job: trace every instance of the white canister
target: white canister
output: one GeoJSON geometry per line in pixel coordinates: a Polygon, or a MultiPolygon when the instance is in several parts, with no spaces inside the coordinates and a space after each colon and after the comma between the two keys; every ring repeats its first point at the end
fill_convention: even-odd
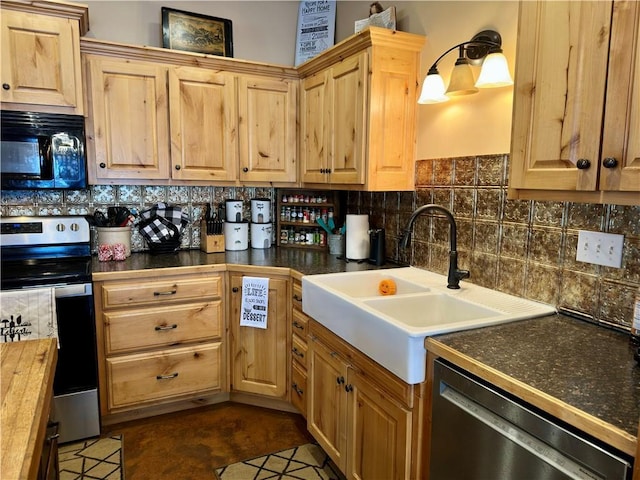
{"type": "Polygon", "coordinates": [[[254,223],[269,223],[271,220],[270,212],[271,208],[271,203],[270,199],[266,198],[255,198],[251,200],[251,221],[254,223]]]}
{"type": "Polygon", "coordinates": [[[124,244],[126,257],[131,256],[131,229],[130,225],[125,227],[96,227],[97,235],[97,245],[107,245],[124,244]]]}
{"type": "Polygon", "coordinates": [[[251,223],[251,247],[257,249],[266,249],[271,247],[272,228],[273,228],[271,223],[251,223]]]}
{"type": "Polygon", "coordinates": [[[243,204],[242,200],[233,200],[229,199],[225,201],[226,219],[227,222],[234,222],[238,223],[243,221],[243,204]]]}
{"type": "Polygon", "coordinates": [[[243,222],[238,223],[230,222],[225,222],[224,225],[225,245],[225,249],[230,251],[245,250],[248,248],[248,244],[249,222],[243,222]]]}

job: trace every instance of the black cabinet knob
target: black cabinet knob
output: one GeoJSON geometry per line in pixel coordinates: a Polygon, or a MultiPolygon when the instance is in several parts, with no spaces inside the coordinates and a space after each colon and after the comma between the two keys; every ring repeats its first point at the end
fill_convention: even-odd
{"type": "Polygon", "coordinates": [[[181,168],[182,167],[178,164],[176,165],[175,166],[175,170],[180,170],[181,168]]]}
{"type": "Polygon", "coordinates": [[[579,159],[576,164],[576,166],[578,169],[585,170],[590,168],[591,164],[591,162],[587,159],[579,159]]]}
{"type": "Polygon", "coordinates": [[[330,169],[326,169],[326,173],[331,174],[332,170],[329,168],[330,169]]]}
{"type": "Polygon", "coordinates": [[[244,173],[247,173],[249,171],[248,167],[245,167],[242,169],[244,173]]]}
{"type": "Polygon", "coordinates": [[[10,90],[10,88],[11,88],[9,84],[5,83],[3,83],[2,86],[3,89],[6,90],[10,90]]]}
{"type": "Polygon", "coordinates": [[[606,168],[615,168],[618,164],[618,162],[616,158],[612,157],[607,157],[603,159],[602,165],[606,168]]]}
{"type": "Polygon", "coordinates": [[[237,287],[233,287],[232,290],[233,293],[237,293],[239,290],[239,288],[237,287]]]}
{"type": "Polygon", "coordinates": [[[103,169],[106,168],[106,164],[103,162],[102,161],[99,165],[99,167],[103,169]]]}

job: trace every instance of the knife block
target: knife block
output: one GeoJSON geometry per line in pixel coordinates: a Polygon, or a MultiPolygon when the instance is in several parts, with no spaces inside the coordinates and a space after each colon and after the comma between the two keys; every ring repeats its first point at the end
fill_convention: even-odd
{"type": "Polygon", "coordinates": [[[206,222],[202,221],[201,223],[200,236],[200,250],[206,253],[217,253],[225,251],[225,239],[224,234],[216,235],[207,235],[206,230],[206,222]]]}

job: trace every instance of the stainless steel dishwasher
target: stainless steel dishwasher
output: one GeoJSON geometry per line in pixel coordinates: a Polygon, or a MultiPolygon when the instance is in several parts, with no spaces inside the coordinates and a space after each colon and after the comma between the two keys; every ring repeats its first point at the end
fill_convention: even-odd
{"type": "Polygon", "coordinates": [[[630,479],[632,472],[631,459],[618,452],[609,451],[586,435],[561,425],[558,420],[537,411],[506,393],[462,370],[439,359],[435,363],[434,375],[432,437],[430,464],[430,480],[453,480],[474,479],[491,480],[514,479],[521,480],[590,479],[630,479]]]}

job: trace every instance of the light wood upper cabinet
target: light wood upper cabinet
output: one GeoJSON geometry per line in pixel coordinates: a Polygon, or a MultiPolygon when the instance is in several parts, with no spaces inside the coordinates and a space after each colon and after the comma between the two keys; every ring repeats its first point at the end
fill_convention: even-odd
{"type": "Polygon", "coordinates": [[[89,148],[89,183],[238,185],[249,184],[293,186],[297,180],[297,74],[293,68],[277,67],[220,57],[149,47],[137,47],[83,39],[81,43],[90,94],[88,126],[89,145],[95,139],[95,153],[89,148]]]}
{"type": "Polygon", "coordinates": [[[371,27],[329,49],[298,67],[302,80],[300,108],[301,130],[301,181],[306,184],[326,184],[371,191],[398,190],[413,190],[414,184],[416,108],[420,53],[425,37],[381,28],[371,27]]]}
{"type": "Polygon", "coordinates": [[[237,117],[235,97],[235,80],[233,75],[200,68],[184,67],[177,67],[169,70],[169,85],[170,107],[172,179],[191,180],[232,181],[237,177],[237,117]]]}
{"type": "Polygon", "coordinates": [[[640,117],[638,110],[640,73],[640,4],[632,1],[598,2],[541,2],[520,2],[520,12],[512,136],[512,149],[509,193],[512,198],[528,198],[634,204],[640,203],[640,117]]]}
{"type": "Polygon", "coordinates": [[[153,180],[169,178],[169,128],[167,86],[167,68],[157,64],[87,56],[90,114],[87,121],[89,144],[94,143],[95,157],[89,161],[88,168],[91,183],[101,183],[105,180],[153,180]]]}
{"type": "Polygon", "coordinates": [[[285,399],[288,393],[288,363],[287,334],[290,322],[291,308],[289,301],[289,277],[269,278],[268,308],[267,329],[240,326],[243,274],[230,274],[231,293],[229,326],[230,332],[231,391],[258,394],[270,397],[285,399]]]}
{"type": "Polygon", "coordinates": [[[2,108],[12,110],[30,110],[54,113],[83,114],[84,110],[79,43],[81,34],[85,33],[87,10],[85,6],[69,4],[68,11],[56,11],[56,4],[44,5],[40,8],[11,1],[3,1],[1,20],[1,79],[2,87],[1,94],[2,108]]]}
{"type": "Polygon", "coordinates": [[[296,121],[297,107],[297,81],[271,78],[240,76],[238,80],[238,100],[239,120],[240,168],[239,177],[242,182],[283,182],[294,183],[297,179],[297,125],[296,121]]]}

